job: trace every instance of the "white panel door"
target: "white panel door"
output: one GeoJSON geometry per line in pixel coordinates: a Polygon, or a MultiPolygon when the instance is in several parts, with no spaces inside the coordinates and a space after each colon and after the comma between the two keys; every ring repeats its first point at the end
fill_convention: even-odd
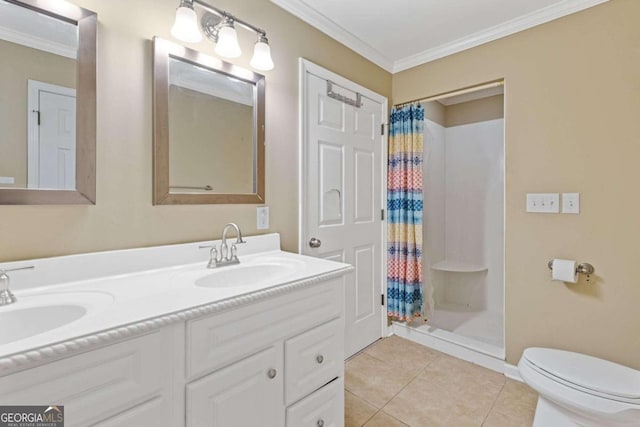
{"type": "MultiPolygon", "coordinates": [[[[367,96],[361,96],[362,106],[356,107],[328,96],[326,79],[306,71],[303,77],[305,90],[303,108],[304,129],[302,143],[303,205],[301,211],[301,252],[308,255],[345,262],[353,265],[356,270],[345,277],[345,356],[349,357],[381,337],[383,324],[381,299],[383,272],[383,221],[381,217],[383,206],[383,149],[386,139],[381,131],[386,105],[367,96]]],[[[361,90],[358,86],[342,79],[339,86],[333,84],[333,90],[348,98],[356,99],[356,91],[361,90]]]]}
{"type": "Polygon", "coordinates": [[[75,89],[68,88],[30,80],[29,85],[29,164],[28,179],[30,188],[55,189],[76,189],[76,100],[75,89]]]}

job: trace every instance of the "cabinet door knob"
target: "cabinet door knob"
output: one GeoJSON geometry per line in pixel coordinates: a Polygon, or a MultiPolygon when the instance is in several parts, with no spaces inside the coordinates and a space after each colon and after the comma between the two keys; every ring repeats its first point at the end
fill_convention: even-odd
{"type": "Polygon", "coordinates": [[[318,355],[316,358],[316,360],[318,364],[322,364],[324,360],[324,359],[323,355],[318,355]]]}
{"type": "Polygon", "coordinates": [[[270,368],[272,369],[269,369],[267,374],[268,378],[272,379],[276,377],[277,373],[276,369],[270,368]]]}
{"type": "Polygon", "coordinates": [[[323,427],[324,425],[324,421],[323,419],[319,419],[317,422],[317,427],[323,427]]]}

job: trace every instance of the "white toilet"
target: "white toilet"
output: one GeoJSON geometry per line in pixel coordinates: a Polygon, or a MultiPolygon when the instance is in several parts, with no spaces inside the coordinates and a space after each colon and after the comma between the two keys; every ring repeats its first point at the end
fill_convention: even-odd
{"type": "Polygon", "coordinates": [[[528,348],[524,352],[518,366],[521,376],[527,384],[539,393],[538,400],[533,427],[560,427],[579,426],[600,427],[616,426],[640,427],[640,371],[604,360],[582,354],[547,348],[528,348]]]}

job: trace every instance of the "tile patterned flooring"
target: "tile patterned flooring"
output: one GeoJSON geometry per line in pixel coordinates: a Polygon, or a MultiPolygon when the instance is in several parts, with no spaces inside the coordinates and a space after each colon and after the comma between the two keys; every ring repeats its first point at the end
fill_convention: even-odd
{"type": "Polygon", "coordinates": [[[375,343],[346,362],[345,372],[345,427],[497,427],[531,427],[538,395],[526,385],[509,379],[498,373],[425,347],[396,336],[391,336],[375,343]]]}

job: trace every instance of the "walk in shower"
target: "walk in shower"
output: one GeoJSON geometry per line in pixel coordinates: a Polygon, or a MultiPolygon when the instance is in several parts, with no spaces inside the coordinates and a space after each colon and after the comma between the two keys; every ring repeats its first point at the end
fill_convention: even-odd
{"type": "Polygon", "coordinates": [[[423,274],[427,324],[394,324],[394,331],[399,334],[461,356],[456,347],[463,349],[469,359],[476,360],[468,355],[474,353],[494,360],[493,367],[501,367],[504,358],[504,115],[503,84],[486,84],[483,88],[425,103],[424,170],[423,274]]]}

